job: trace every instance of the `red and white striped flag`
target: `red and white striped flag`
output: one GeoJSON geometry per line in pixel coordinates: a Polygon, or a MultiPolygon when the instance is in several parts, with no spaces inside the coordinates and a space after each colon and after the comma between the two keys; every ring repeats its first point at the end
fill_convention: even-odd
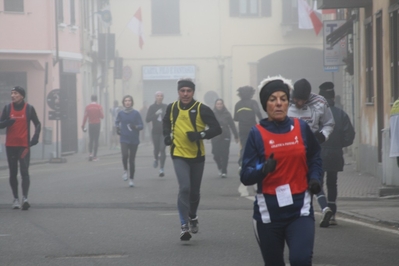
{"type": "Polygon", "coordinates": [[[142,49],[144,42],[144,36],[143,23],[142,21],[141,6],[136,12],[133,17],[127,25],[129,29],[139,36],[139,43],[140,49],[142,49]]]}
{"type": "Polygon", "coordinates": [[[314,30],[317,36],[323,27],[323,24],[316,10],[312,9],[309,5],[306,0],[298,0],[298,25],[299,29],[314,29],[314,30]]]}

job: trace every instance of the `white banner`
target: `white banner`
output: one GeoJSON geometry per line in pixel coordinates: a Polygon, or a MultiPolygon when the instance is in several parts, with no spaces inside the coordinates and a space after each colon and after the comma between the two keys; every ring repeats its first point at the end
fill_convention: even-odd
{"type": "Polygon", "coordinates": [[[327,45],[326,39],[328,35],[337,29],[344,24],[347,20],[328,20],[323,22],[323,27],[324,39],[323,43],[324,57],[324,66],[336,66],[345,65],[343,59],[347,57],[347,37],[342,38],[339,42],[332,47],[328,43],[327,45]]]}
{"type": "Polygon", "coordinates": [[[145,80],[177,80],[181,78],[190,78],[194,80],[195,79],[195,75],[196,69],[194,65],[183,65],[181,66],[143,66],[142,69],[142,79],[145,80]]]}

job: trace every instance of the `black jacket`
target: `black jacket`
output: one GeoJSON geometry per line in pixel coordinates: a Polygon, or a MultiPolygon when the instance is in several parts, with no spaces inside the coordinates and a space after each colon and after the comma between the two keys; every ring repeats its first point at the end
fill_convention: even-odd
{"type": "Polygon", "coordinates": [[[163,118],[166,112],[167,105],[162,103],[161,104],[153,103],[149,108],[145,119],[147,123],[152,122],[152,134],[163,134],[162,122],[162,118],[163,118]],[[154,114],[160,109],[162,109],[162,113],[160,115],[154,114]],[[160,121],[158,120],[159,116],[161,117],[160,121]]]}
{"type": "Polygon", "coordinates": [[[230,139],[231,135],[231,131],[233,134],[235,139],[238,139],[238,135],[236,127],[232,117],[229,111],[224,107],[222,110],[213,109],[215,116],[219,123],[222,129],[222,134],[212,139],[212,141],[228,139],[230,139]]]}
{"type": "Polygon", "coordinates": [[[333,131],[330,135],[327,141],[321,144],[322,149],[321,153],[323,170],[326,171],[343,171],[344,161],[342,148],[349,146],[352,144],[355,137],[355,132],[351,122],[348,116],[344,111],[339,108],[335,107],[333,102],[329,101],[328,100],[335,122],[335,126],[333,131]]]}

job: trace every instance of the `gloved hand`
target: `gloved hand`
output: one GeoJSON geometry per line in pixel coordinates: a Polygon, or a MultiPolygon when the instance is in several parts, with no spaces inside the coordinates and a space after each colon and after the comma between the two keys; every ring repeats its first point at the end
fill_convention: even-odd
{"type": "Polygon", "coordinates": [[[271,153],[270,157],[264,162],[262,169],[262,175],[263,173],[265,177],[268,173],[269,173],[273,172],[275,169],[278,161],[274,160],[274,153],[271,153]]]}
{"type": "Polygon", "coordinates": [[[83,132],[86,132],[87,130],[82,124],[81,128],[83,132]]]}
{"type": "Polygon", "coordinates": [[[120,127],[116,127],[116,132],[119,136],[121,133],[120,127]]]}
{"type": "Polygon", "coordinates": [[[170,146],[172,144],[172,140],[170,136],[166,136],[164,139],[164,143],[166,146],[170,146]]]}
{"type": "Polygon", "coordinates": [[[320,182],[315,179],[310,179],[308,183],[308,188],[311,194],[318,194],[321,190],[321,186],[320,182]]]}
{"type": "Polygon", "coordinates": [[[38,138],[35,137],[34,136],[30,142],[30,146],[34,146],[34,145],[38,144],[38,138]]]}
{"type": "Polygon", "coordinates": [[[196,132],[190,131],[192,132],[186,132],[186,134],[190,141],[193,142],[200,140],[201,138],[200,132],[196,132]]]}
{"type": "Polygon", "coordinates": [[[315,133],[315,136],[319,143],[320,144],[324,142],[325,142],[326,139],[323,133],[321,132],[323,131],[319,131],[315,133]]]}
{"type": "Polygon", "coordinates": [[[163,114],[162,113],[162,109],[163,108],[159,109],[154,113],[157,115],[163,114]]]}
{"type": "Polygon", "coordinates": [[[11,126],[15,123],[15,119],[13,119],[7,118],[3,123],[7,126],[5,127],[11,126]]]}
{"type": "Polygon", "coordinates": [[[126,125],[128,126],[126,127],[130,130],[128,131],[133,131],[131,130],[136,129],[136,125],[132,124],[134,123],[130,123],[126,125]]]}

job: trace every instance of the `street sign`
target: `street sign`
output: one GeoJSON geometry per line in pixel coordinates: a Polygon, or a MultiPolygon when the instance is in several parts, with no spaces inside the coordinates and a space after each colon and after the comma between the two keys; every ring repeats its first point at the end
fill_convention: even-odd
{"type": "Polygon", "coordinates": [[[324,72],[338,72],[339,70],[339,66],[324,66],[324,72]]]}
{"type": "Polygon", "coordinates": [[[60,109],[60,89],[54,89],[48,93],[47,98],[47,103],[50,108],[55,111],[59,111],[60,109]]]}
{"type": "Polygon", "coordinates": [[[324,62],[324,66],[336,66],[345,65],[344,59],[347,57],[347,36],[343,37],[338,43],[331,47],[327,42],[326,37],[331,33],[337,29],[344,24],[347,20],[327,20],[323,22],[323,29],[324,35],[323,46],[324,62]]]}

